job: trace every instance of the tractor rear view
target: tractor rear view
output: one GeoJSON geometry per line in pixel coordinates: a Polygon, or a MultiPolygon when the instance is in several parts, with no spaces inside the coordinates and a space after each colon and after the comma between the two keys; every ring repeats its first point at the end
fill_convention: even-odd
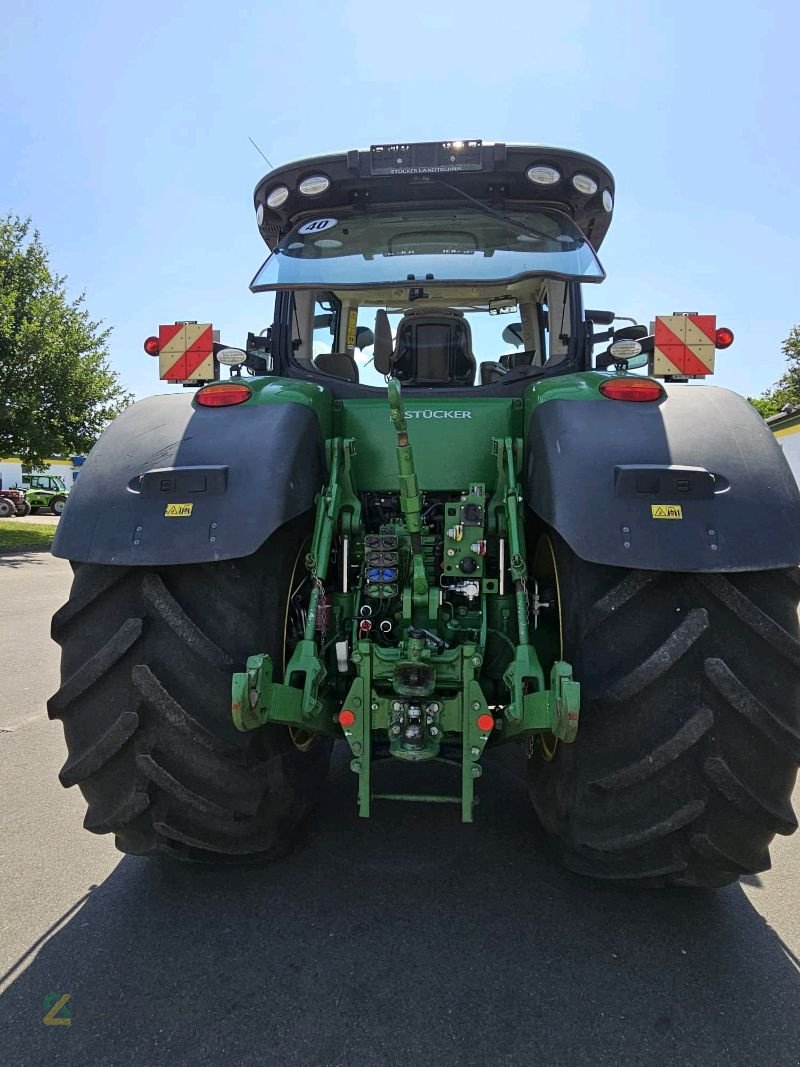
{"type": "Polygon", "coordinates": [[[160,363],[162,379],[195,388],[142,401],[118,416],[86,461],[56,535],[53,552],[74,562],[71,597],[52,622],[62,651],[62,681],[48,708],[62,722],[69,752],[60,780],[80,787],[88,804],[86,829],[114,833],[122,851],[195,859],[281,856],[318,796],[335,739],[348,745],[359,814],[378,818],[387,802],[449,803],[471,823],[487,748],[513,743],[525,746],[532,803],[567,866],[586,875],[635,885],[719,886],[768,867],[770,840],[797,828],[790,801],[800,755],[800,494],[779,448],[749,403],[727,390],[688,384],[713,372],[715,353],[734,339],[710,314],[682,313],[615,327],[616,314],[585,307],[585,294],[605,277],[597,253],[614,213],[614,179],[599,161],[562,149],[470,141],[384,145],[300,161],[271,171],[255,188],[256,223],[271,252],[250,289],[275,294],[275,322],[239,349],[224,346],[208,322],[163,324],[144,346],[160,363]],[[452,794],[379,793],[372,770],[380,759],[455,764],[460,788],[452,794]]]}

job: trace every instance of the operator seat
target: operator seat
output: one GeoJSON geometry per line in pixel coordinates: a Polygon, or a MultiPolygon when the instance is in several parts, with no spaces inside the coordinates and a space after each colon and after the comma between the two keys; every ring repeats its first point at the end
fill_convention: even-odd
{"type": "Polygon", "coordinates": [[[447,308],[425,308],[406,312],[398,325],[396,337],[393,345],[388,317],[385,311],[379,310],[376,315],[374,354],[375,367],[381,373],[392,376],[405,383],[417,385],[473,385],[477,363],[473,354],[470,327],[462,312],[447,308]]]}

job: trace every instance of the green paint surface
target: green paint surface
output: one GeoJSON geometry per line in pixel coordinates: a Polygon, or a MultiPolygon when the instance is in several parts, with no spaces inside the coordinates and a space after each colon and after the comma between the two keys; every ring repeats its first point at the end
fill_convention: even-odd
{"type": "MultiPolygon", "coordinates": [[[[409,439],[413,447],[417,478],[421,490],[462,491],[472,483],[483,483],[489,488],[495,484],[497,463],[492,454],[492,437],[520,436],[522,432],[523,406],[520,400],[497,398],[479,398],[477,393],[475,398],[442,398],[423,405],[410,398],[405,403],[409,439]]],[[[359,491],[396,490],[398,479],[395,432],[389,418],[387,398],[344,400],[337,405],[334,414],[337,436],[356,439],[356,453],[353,459],[355,482],[359,491]]]]}
{"type": "MultiPolygon", "coordinates": [[[[422,403],[410,397],[405,402],[409,436],[413,448],[420,488],[424,490],[459,491],[476,482],[485,484],[490,492],[496,479],[496,463],[491,454],[492,437],[523,437],[531,414],[542,404],[552,400],[600,401],[599,384],[618,375],[611,372],[588,371],[545,379],[532,383],[522,399],[483,396],[478,388],[472,397],[455,398],[444,396],[422,403]]],[[[298,403],[313,409],[319,421],[324,439],[336,436],[356,439],[356,453],[353,464],[358,491],[391,490],[397,486],[396,439],[389,417],[388,397],[384,396],[335,401],[327,388],[304,380],[267,376],[245,380],[254,395],[246,404],[298,403]]]]}
{"type": "Polygon", "coordinates": [[[526,391],[524,399],[526,421],[536,408],[542,404],[554,400],[595,401],[604,399],[599,391],[599,386],[610,378],[620,377],[617,373],[609,373],[594,371],[587,371],[544,379],[533,383],[526,391]]]}
{"type": "Polygon", "coordinates": [[[332,420],[333,398],[330,392],[321,385],[303,380],[277,377],[260,377],[251,379],[243,379],[253,393],[253,397],[243,405],[262,404],[297,403],[312,408],[317,416],[322,430],[323,437],[328,438],[332,436],[332,420]]]}

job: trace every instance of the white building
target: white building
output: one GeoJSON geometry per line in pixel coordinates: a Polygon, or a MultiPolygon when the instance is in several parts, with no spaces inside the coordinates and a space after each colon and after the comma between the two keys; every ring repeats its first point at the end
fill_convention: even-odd
{"type": "Polygon", "coordinates": [[[786,405],[783,411],[770,417],[766,421],[781,446],[798,483],[800,486],[800,407],[792,405],[786,405]]]}
{"type": "MultiPolygon", "coordinates": [[[[51,473],[62,478],[67,488],[71,488],[79,473],[85,459],[84,455],[70,457],[53,457],[44,461],[43,465],[33,473],[51,473]]],[[[19,457],[0,457],[0,489],[9,489],[22,486],[23,464],[19,457]]],[[[25,472],[29,472],[26,465],[25,472]]]]}

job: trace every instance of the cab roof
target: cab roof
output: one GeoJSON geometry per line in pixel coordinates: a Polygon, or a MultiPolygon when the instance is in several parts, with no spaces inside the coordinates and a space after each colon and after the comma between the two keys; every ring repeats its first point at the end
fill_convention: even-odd
{"type": "Polygon", "coordinates": [[[270,249],[302,217],[333,212],[362,211],[401,207],[409,209],[464,204],[464,194],[500,210],[547,205],[564,211],[572,217],[596,251],[608,231],[613,211],[615,189],[613,176],[603,164],[587,155],[566,149],[536,145],[467,140],[377,145],[308,158],[273,169],[258,182],[253,195],[260,233],[270,249]],[[540,181],[530,178],[532,171],[540,181]],[[549,185],[540,180],[549,177],[549,185]]]}

